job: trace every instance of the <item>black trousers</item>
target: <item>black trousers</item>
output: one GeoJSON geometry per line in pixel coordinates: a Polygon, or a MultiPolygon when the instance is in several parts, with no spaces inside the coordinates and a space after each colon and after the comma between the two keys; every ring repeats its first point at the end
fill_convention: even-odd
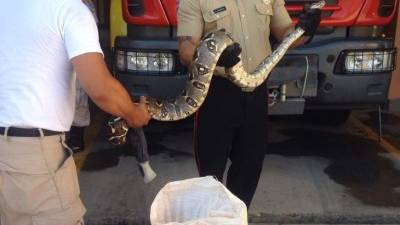
{"type": "Polygon", "coordinates": [[[262,169],[264,156],[267,145],[267,90],[266,85],[262,85],[252,92],[244,92],[239,88],[224,78],[214,76],[206,99],[199,111],[196,117],[195,124],[195,149],[197,165],[200,176],[214,175],[222,182],[228,158],[232,161],[228,171],[226,184],[228,189],[243,201],[249,206],[256,189],[262,169]]]}

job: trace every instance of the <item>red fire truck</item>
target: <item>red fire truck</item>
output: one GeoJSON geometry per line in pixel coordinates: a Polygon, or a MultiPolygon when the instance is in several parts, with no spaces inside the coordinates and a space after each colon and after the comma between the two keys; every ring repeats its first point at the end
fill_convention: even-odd
{"type": "MultiPolygon", "coordinates": [[[[399,0],[326,0],[321,23],[316,35],[310,44],[289,51],[273,71],[268,81],[269,95],[270,114],[284,115],[310,113],[316,118],[332,123],[344,122],[353,109],[376,107],[387,104],[388,92],[395,60],[394,35],[393,30],[399,0]]],[[[161,99],[171,98],[179,94],[183,88],[187,79],[187,70],[179,62],[176,31],[177,20],[176,16],[177,0],[111,0],[110,15],[111,39],[114,55],[113,67],[115,75],[130,92],[131,96],[148,95],[161,99]]],[[[305,4],[316,2],[318,0],[286,0],[286,7],[294,22],[305,4]]]]}

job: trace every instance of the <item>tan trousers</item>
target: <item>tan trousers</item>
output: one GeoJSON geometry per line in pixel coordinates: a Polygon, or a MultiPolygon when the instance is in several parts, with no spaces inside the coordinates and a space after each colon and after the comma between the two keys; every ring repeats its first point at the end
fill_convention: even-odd
{"type": "Polygon", "coordinates": [[[64,146],[64,135],[49,136],[36,138],[14,137],[5,136],[0,136],[0,207],[1,225],[72,225],[83,224],[82,218],[86,210],[81,201],[79,196],[80,192],[78,182],[76,169],[72,155],[64,146]]]}

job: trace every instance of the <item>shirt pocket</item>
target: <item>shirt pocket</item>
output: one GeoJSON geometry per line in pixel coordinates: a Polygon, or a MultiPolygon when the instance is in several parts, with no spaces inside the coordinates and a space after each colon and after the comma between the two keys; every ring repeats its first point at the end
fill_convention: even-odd
{"type": "Polygon", "coordinates": [[[272,4],[270,0],[262,0],[255,4],[257,19],[258,19],[257,24],[259,28],[260,29],[264,31],[268,29],[270,24],[271,17],[273,16],[273,9],[272,4]]]}
{"type": "Polygon", "coordinates": [[[217,30],[224,29],[225,29],[226,32],[230,33],[232,32],[231,27],[231,8],[227,2],[223,1],[208,0],[203,2],[202,10],[203,12],[203,18],[205,22],[204,32],[206,33],[217,30]]]}

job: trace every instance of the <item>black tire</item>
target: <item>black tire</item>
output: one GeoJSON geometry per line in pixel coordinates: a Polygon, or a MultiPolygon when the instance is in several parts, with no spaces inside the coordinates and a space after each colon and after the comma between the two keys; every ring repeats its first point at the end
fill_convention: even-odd
{"type": "Polygon", "coordinates": [[[308,111],[304,112],[304,117],[305,121],[310,122],[314,124],[329,125],[340,125],[346,122],[351,114],[351,110],[312,110],[308,111]]]}

